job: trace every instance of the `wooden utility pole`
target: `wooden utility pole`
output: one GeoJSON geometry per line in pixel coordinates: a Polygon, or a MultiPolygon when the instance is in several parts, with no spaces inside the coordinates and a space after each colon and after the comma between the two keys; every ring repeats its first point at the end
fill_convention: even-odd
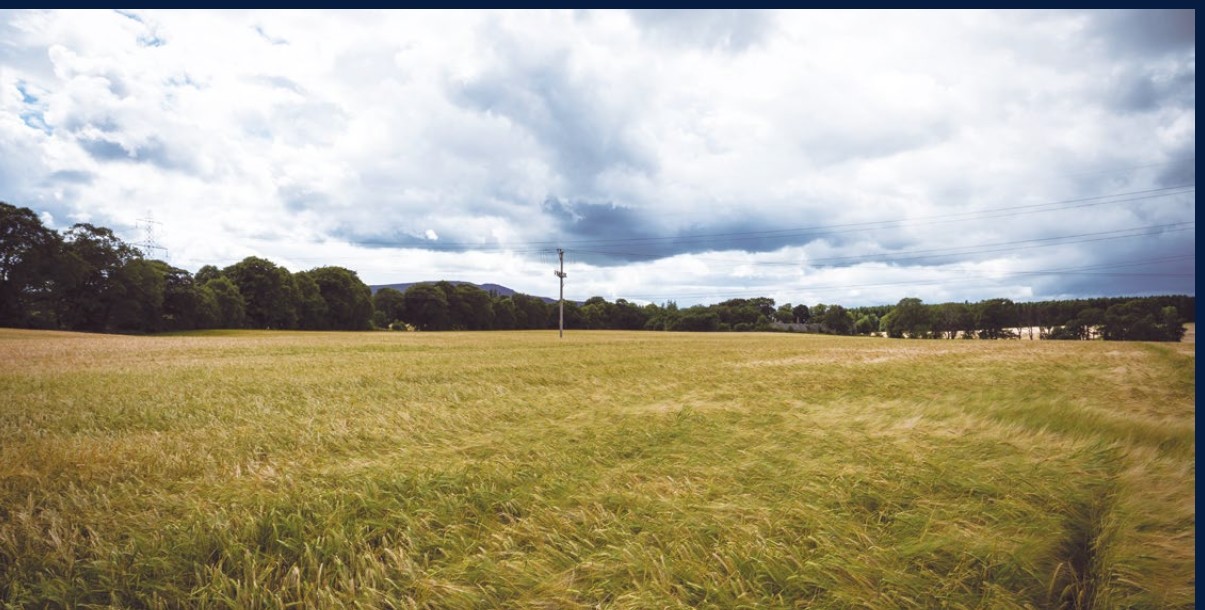
{"type": "Polygon", "coordinates": [[[560,267],[559,271],[554,269],[554,274],[559,277],[560,281],[559,308],[559,337],[563,339],[564,321],[564,299],[563,295],[564,287],[564,281],[566,274],[564,271],[564,250],[558,248],[557,250],[560,267]]]}

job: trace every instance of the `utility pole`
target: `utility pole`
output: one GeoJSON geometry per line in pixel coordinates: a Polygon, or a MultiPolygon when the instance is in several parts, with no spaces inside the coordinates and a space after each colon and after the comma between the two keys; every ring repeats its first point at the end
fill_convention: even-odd
{"type": "Polygon", "coordinates": [[[560,267],[559,271],[554,269],[554,273],[560,280],[559,309],[559,337],[563,339],[564,319],[564,299],[563,295],[564,287],[564,281],[566,274],[564,271],[564,250],[558,248],[557,250],[560,267]]]}

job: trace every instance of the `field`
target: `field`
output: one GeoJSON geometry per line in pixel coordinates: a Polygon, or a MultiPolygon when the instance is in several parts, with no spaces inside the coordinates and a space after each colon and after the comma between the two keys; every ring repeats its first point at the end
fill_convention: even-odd
{"type": "Polygon", "coordinates": [[[739,608],[1192,608],[1195,600],[1195,345],[1027,341],[918,341],[806,335],[577,332],[413,333],[212,332],[178,336],[124,337],[0,329],[0,606],[21,607],[739,608]]]}

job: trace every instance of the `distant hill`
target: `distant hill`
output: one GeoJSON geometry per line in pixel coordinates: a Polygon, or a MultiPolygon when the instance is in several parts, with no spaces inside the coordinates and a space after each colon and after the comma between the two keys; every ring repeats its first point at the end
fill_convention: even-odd
{"type": "MultiPolygon", "coordinates": [[[[466,284],[471,285],[498,296],[512,296],[518,292],[508,287],[493,283],[479,284],[463,281],[449,281],[448,282],[454,285],[461,285],[466,284]]],[[[402,283],[380,285],[370,285],[369,287],[374,295],[379,290],[383,288],[392,288],[404,292],[410,287],[417,284],[433,284],[437,281],[424,281],[420,282],[402,283]]],[[[558,300],[546,297],[537,297],[547,303],[554,303],[558,300]]]]}

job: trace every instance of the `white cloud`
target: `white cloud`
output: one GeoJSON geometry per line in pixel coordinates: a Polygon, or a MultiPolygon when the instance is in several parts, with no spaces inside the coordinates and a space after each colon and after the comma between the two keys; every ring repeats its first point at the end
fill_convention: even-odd
{"type": "MultiPolygon", "coordinates": [[[[983,217],[972,212],[1195,184],[1195,40],[1173,13],[926,11],[638,12],[474,11],[17,11],[0,22],[0,172],[1,198],[57,218],[87,219],[136,241],[135,220],[151,210],[163,223],[159,237],[179,266],[224,265],[254,253],[297,269],[334,263],[352,268],[373,284],[445,278],[500,283],[542,295],[554,289],[537,251],[564,246],[578,261],[566,289],[584,296],[675,298],[683,303],[768,293],[779,300],[878,303],[918,294],[929,300],[1153,290],[1195,292],[1194,277],[1008,274],[1151,260],[1192,253],[1195,230],[1040,247],[1031,240],[1195,220],[1195,190],[1068,210],[983,217]],[[906,253],[961,247],[961,255],[924,259],[906,253]],[[976,245],[1012,243],[1013,248],[983,253],[976,245]]],[[[1194,264],[1180,259],[1120,271],[1192,272],[1194,264]]]]}

